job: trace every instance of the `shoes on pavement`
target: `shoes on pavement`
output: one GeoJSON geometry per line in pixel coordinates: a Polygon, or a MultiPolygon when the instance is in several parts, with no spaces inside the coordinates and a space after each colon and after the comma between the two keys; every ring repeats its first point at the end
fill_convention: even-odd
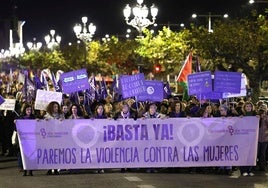
{"type": "Polygon", "coordinates": [[[52,170],[48,170],[46,174],[47,175],[52,175],[52,170]]]}
{"type": "Polygon", "coordinates": [[[60,174],[58,170],[54,170],[54,175],[59,175],[60,174]]]}
{"type": "Polygon", "coordinates": [[[121,168],[121,171],[119,172],[123,173],[127,172],[127,169],[125,168],[121,168]]]}
{"type": "Polygon", "coordinates": [[[159,172],[155,169],[149,168],[151,169],[147,169],[146,172],[147,173],[155,173],[159,172]]]}
{"type": "Polygon", "coordinates": [[[101,170],[98,170],[99,175],[100,174],[104,174],[104,170],[103,169],[99,169],[101,170]]]}
{"type": "Polygon", "coordinates": [[[256,175],[255,174],[251,172],[247,174],[252,177],[252,176],[256,175]]]}
{"type": "Polygon", "coordinates": [[[241,175],[243,176],[245,176],[243,177],[250,175],[246,172],[245,172],[241,175]]]}

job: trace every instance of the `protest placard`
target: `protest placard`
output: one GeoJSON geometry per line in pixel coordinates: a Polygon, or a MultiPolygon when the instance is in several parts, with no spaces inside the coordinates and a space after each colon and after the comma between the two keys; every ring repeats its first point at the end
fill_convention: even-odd
{"type": "Polygon", "coordinates": [[[89,89],[89,85],[88,76],[85,68],[80,70],[72,71],[70,72],[62,73],[60,78],[61,80],[63,93],[65,93],[69,94],[75,92],[84,90],[89,89]]]}
{"type": "Polygon", "coordinates": [[[42,90],[38,89],[40,90],[37,90],[35,105],[35,109],[40,110],[46,110],[47,105],[52,101],[55,101],[59,103],[60,105],[62,101],[62,94],[61,92],[57,92],[42,90]]]}

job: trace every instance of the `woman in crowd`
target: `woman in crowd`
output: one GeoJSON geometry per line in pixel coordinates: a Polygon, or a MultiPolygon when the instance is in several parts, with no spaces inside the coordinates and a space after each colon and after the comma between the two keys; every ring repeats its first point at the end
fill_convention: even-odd
{"type": "Polygon", "coordinates": [[[171,105],[171,112],[169,113],[169,117],[174,118],[182,117],[186,117],[185,111],[183,110],[183,106],[181,102],[179,101],[174,101],[171,105]]]}
{"type": "MultiPolygon", "coordinates": [[[[53,101],[49,103],[46,109],[46,115],[45,113],[44,118],[45,120],[54,119],[62,120],[65,119],[64,115],[61,110],[61,108],[58,102],[54,101],[53,101]]],[[[54,172],[55,175],[59,175],[59,171],[56,169],[51,169],[47,171],[47,175],[52,175],[54,170],[54,172]]]]}
{"type": "MultiPolygon", "coordinates": [[[[253,103],[249,101],[248,101],[244,103],[242,107],[242,116],[256,116],[257,114],[254,107],[253,103]]],[[[254,176],[254,173],[252,171],[253,167],[251,166],[242,166],[240,167],[240,171],[243,177],[244,176],[254,176]]]]}
{"type": "MultiPolygon", "coordinates": [[[[148,108],[148,111],[143,114],[143,117],[144,119],[149,118],[163,118],[167,117],[165,115],[160,113],[157,111],[157,107],[156,103],[150,103],[148,106],[149,110],[148,108]]],[[[157,173],[158,171],[154,168],[149,168],[145,170],[147,171],[145,172],[150,173],[157,173]]]]}
{"type": "Polygon", "coordinates": [[[131,111],[130,107],[127,102],[122,102],[121,106],[120,104],[121,110],[115,114],[114,118],[115,120],[119,118],[125,119],[132,118],[136,120],[137,118],[137,114],[132,111],[131,111]]]}
{"type": "Polygon", "coordinates": [[[143,118],[163,118],[167,116],[164,114],[159,113],[157,110],[158,107],[157,107],[156,103],[150,103],[148,106],[149,110],[148,108],[148,111],[143,114],[143,118]]]}
{"type": "Polygon", "coordinates": [[[79,108],[79,105],[75,104],[72,104],[70,108],[70,111],[71,115],[67,118],[70,119],[83,119],[84,117],[83,111],[82,113],[80,106],[79,108]]]}
{"type": "MultiPolygon", "coordinates": [[[[129,118],[136,120],[137,118],[137,114],[131,111],[131,110],[127,102],[124,101],[120,106],[121,108],[121,110],[115,114],[114,118],[115,120],[120,119],[131,119],[129,118]]],[[[123,173],[129,170],[126,168],[121,168],[121,172],[123,173]]]]}
{"type": "Polygon", "coordinates": [[[200,117],[206,118],[213,117],[213,113],[212,106],[209,104],[205,103],[205,105],[204,103],[200,110],[200,117]]]}
{"type": "MultiPolygon", "coordinates": [[[[0,110],[1,123],[0,128],[1,126],[0,132],[1,130],[0,134],[2,143],[2,155],[6,156],[7,157],[16,156],[16,152],[15,149],[12,144],[12,136],[15,129],[15,125],[14,121],[17,117],[18,119],[18,113],[17,115],[16,111],[21,111],[16,108],[18,108],[17,104],[14,111],[10,110],[0,110]]],[[[11,95],[5,95],[5,98],[10,99],[15,99],[15,97],[11,95]]]]}
{"type": "MultiPolygon", "coordinates": [[[[107,119],[107,117],[105,113],[104,106],[102,103],[98,103],[95,108],[93,118],[91,119],[107,119]]],[[[104,169],[99,169],[98,168],[97,173],[102,174],[104,173],[104,169]]]]}
{"type": "Polygon", "coordinates": [[[66,105],[61,105],[61,110],[64,115],[65,119],[67,119],[70,115],[69,111],[69,107],[66,105]]]}
{"type": "Polygon", "coordinates": [[[259,132],[258,145],[258,166],[260,171],[266,171],[267,161],[266,162],[268,143],[268,120],[267,111],[261,109],[258,113],[260,116],[259,132]]]}
{"type": "MultiPolygon", "coordinates": [[[[219,109],[219,116],[223,118],[230,117],[231,117],[230,112],[228,110],[228,106],[226,104],[222,104],[221,106],[220,104],[218,111],[219,109]]],[[[218,173],[221,174],[232,175],[232,166],[222,166],[218,168],[218,173]]]]}

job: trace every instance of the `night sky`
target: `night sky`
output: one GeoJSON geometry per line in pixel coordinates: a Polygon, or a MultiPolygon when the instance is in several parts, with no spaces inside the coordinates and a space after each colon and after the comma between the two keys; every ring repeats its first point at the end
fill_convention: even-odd
{"type": "MultiPolygon", "coordinates": [[[[49,29],[55,29],[57,34],[59,34],[64,42],[72,41],[76,38],[72,28],[76,23],[81,23],[81,16],[88,16],[89,22],[93,22],[97,27],[96,33],[94,38],[99,38],[104,37],[105,34],[116,35],[124,35],[127,29],[133,27],[126,25],[123,14],[123,9],[126,4],[134,5],[137,0],[1,0],[0,11],[0,19],[11,19],[12,15],[18,17],[18,19],[26,21],[25,25],[23,26],[24,42],[36,37],[38,41],[44,42],[44,36],[49,33],[49,29]]],[[[228,13],[230,17],[241,17],[249,8],[248,0],[144,0],[144,3],[149,7],[154,3],[159,9],[158,15],[156,21],[159,25],[176,24],[184,23],[187,27],[191,21],[191,17],[192,13],[203,14],[207,15],[210,11],[213,14],[223,14],[228,13]]],[[[198,18],[202,20],[206,18],[198,18]]]]}

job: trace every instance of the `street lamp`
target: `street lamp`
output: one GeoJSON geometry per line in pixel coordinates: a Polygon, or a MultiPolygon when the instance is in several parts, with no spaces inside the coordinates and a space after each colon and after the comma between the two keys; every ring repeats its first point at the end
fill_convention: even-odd
{"type": "Polygon", "coordinates": [[[61,41],[61,37],[58,35],[55,36],[55,30],[50,30],[50,34],[46,35],[45,38],[44,38],[48,48],[52,50],[53,49],[59,46],[59,45],[61,41]]]}
{"type": "Polygon", "coordinates": [[[104,42],[107,42],[111,40],[110,35],[108,34],[106,34],[105,37],[102,38],[103,43],[104,42]]]}
{"type": "Polygon", "coordinates": [[[249,0],[249,4],[260,3],[268,3],[268,1],[260,0],[255,1],[253,0],[249,0]]]}
{"type": "Polygon", "coordinates": [[[158,8],[153,4],[150,8],[150,12],[152,17],[152,21],[147,18],[148,16],[149,11],[146,5],[143,5],[142,7],[143,0],[137,0],[137,4],[133,7],[130,7],[129,4],[126,5],[123,11],[124,16],[127,24],[130,25],[138,30],[140,36],[141,36],[142,30],[150,25],[154,24],[158,13],[158,8]],[[134,18],[129,21],[129,17],[131,16],[131,12],[133,14],[134,18]]]}
{"type": "Polygon", "coordinates": [[[26,44],[29,50],[38,51],[40,51],[38,50],[42,47],[42,43],[40,42],[36,42],[36,38],[34,36],[33,41],[34,42],[27,42],[27,44],[26,44]]]}
{"type": "Polygon", "coordinates": [[[86,17],[82,17],[82,21],[83,25],[79,24],[75,24],[75,27],[74,25],[73,29],[75,33],[77,38],[81,40],[85,43],[90,42],[92,39],[93,35],[94,35],[96,30],[96,26],[92,23],[89,24],[87,28],[87,26],[88,18],[86,17]]]}
{"type": "Polygon", "coordinates": [[[9,50],[7,50],[1,49],[0,54],[0,59],[4,59],[10,57],[11,55],[9,50]]]}
{"type": "Polygon", "coordinates": [[[192,18],[200,17],[204,17],[208,18],[208,32],[212,33],[213,31],[211,25],[211,18],[214,17],[219,17],[228,18],[228,14],[220,15],[212,15],[209,11],[209,14],[207,15],[198,15],[194,13],[193,15],[192,13],[192,18]]]}

